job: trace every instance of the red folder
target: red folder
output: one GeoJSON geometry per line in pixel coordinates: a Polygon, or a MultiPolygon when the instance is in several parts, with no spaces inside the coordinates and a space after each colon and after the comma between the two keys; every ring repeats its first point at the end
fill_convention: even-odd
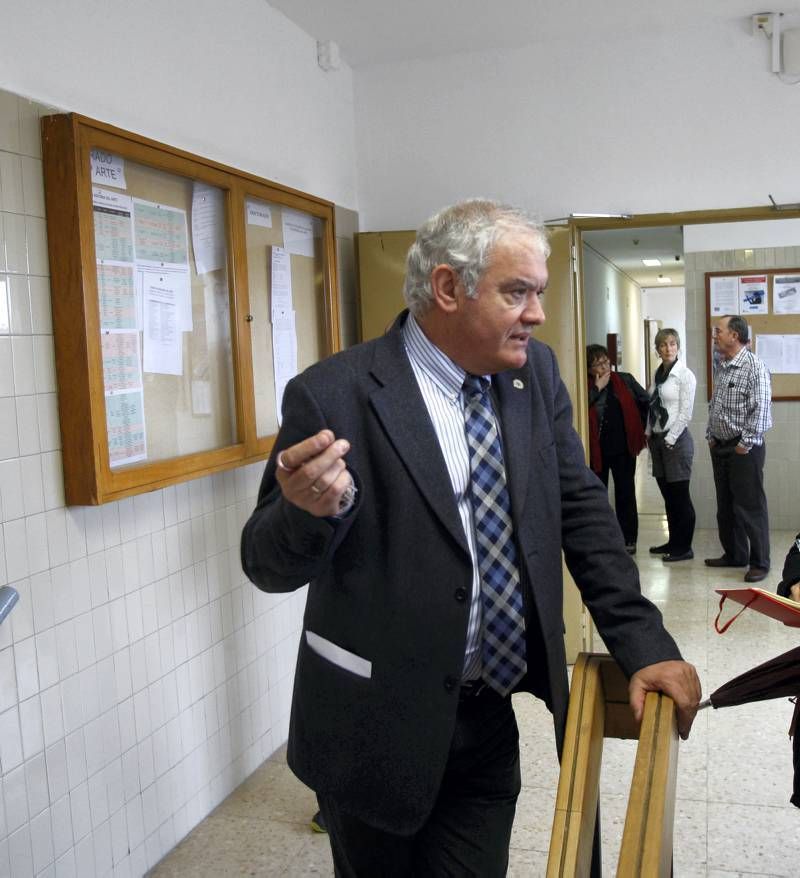
{"type": "Polygon", "coordinates": [[[719,610],[714,625],[718,633],[724,633],[730,625],[745,609],[749,608],[777,620],[790,627],[800,627],[800,603],[757,587],[742,588],[715,589],[722,597],[719,604],[719,610]],[[724,602],[728,598],[744,607],[720,628],[719,620],[724,602]]]}

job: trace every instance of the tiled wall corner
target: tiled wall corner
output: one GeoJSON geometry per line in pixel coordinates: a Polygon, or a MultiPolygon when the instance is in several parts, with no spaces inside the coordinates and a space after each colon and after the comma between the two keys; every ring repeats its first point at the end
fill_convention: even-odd
{"type": "MultiPolygon", "coordinates": [[[[800,267],[798,247],[689,253],[685,255],[687,331],[692,341],[690,351],[697,352],[687,361],[698,380],[694,410],[690,429],[695,440],[696,451],[692,476],[691,491],[697,514],[697,527],[716,529],[716,499],[710,459],[705,440],[705,433],[708,417],[708,391],[706,355],[710,341],[706,326],[706,312],[705,272],[757,268],[789,268],[800,267]]],[[[773,426],[766,436],[765,486],[768,499],[770,528],[795,531],[800,527],[797,500],[800,490],[800,472],[797,466],[797,431],[800,418],[800,403],[793,401],[773,402],[773,426]]]]}
{"type": "Polygon", "coordinates": [[[0,90],[0,585],[12,585],[21,598],[0,629],[0,876],[141,876],[286,739],[296,650],[306,593],[267,595],[256,590],[241,573],[238,547],[240,530],[254,504],[263,465],[257,464],[98,507],[64,507],[38,117],[50,110],[0,90]]]}

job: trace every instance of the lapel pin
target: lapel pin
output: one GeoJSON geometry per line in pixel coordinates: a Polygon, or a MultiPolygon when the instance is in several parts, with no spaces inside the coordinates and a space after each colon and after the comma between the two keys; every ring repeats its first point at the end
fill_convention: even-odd
{"type": "Polygon", "coordinates": [[[524,382],[520,379],[514,379],[512,383],[513,383],[514,388],[519,389],[524,389],[524,382]]]}

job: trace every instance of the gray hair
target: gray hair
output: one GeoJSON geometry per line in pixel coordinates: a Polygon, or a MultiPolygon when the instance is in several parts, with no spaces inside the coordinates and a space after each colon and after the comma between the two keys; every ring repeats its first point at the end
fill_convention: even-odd
{"type": "Polygon", "coordinates": [[[727,328],[732,332],[736,332],[739,342],[745,346],[749,340],[749,328],[745,319],[738,315],[733,315],[728,317],[727,328]]]}
{"type": "Polygon", "coordinates": [[[431,307],[433,296],[430,281],[432,271],[437,265],[446,264],[454,269],[464,286],[468,297],[473,298],[477,295],[477,286],[481,276],[488,266],[493,248],[504,235],[514,233],[531,235],[540,254],[545,259],[549,256],[550,248],[545,229],[536,219],[521,209],[485,199],[473,199],[463,201],[442,210],[431,218],[418,230],[415,241],[408,250],[404,288],[405,301],[412,314],[419,317],[431,307]]]}
{"type": "Polygon", "coordinates": [[[654,345],[656,349],[663,343],[667,341],[670,337],[674,338],[679,349],[681,348],[681,343],[680,336],[677,330],[673,328],[663,328],[658,331],[655,336],[654,345]]]}

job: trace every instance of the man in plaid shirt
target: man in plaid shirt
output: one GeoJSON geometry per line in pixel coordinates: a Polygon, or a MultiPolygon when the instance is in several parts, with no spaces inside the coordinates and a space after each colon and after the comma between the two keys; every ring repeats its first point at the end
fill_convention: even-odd
{"type": "Polygon", "coordinates": [[[719,537],[723,550],[722,557],[705,559],[708,567],[749,567],[744,577],[745,582],[759,582],[765,578],[770,568],[769,532],[767,502],[762,480],[765,456],[764,435],[772,425],[770,373],[766,366],[749,348],[749,327],[741,316],[724,316],[717,321],[713,334],[717,356],[713,379],[713,392],[709,407],[709,421],[706,434],[710,449],[717,497],[717,517],[719,537]]]}

